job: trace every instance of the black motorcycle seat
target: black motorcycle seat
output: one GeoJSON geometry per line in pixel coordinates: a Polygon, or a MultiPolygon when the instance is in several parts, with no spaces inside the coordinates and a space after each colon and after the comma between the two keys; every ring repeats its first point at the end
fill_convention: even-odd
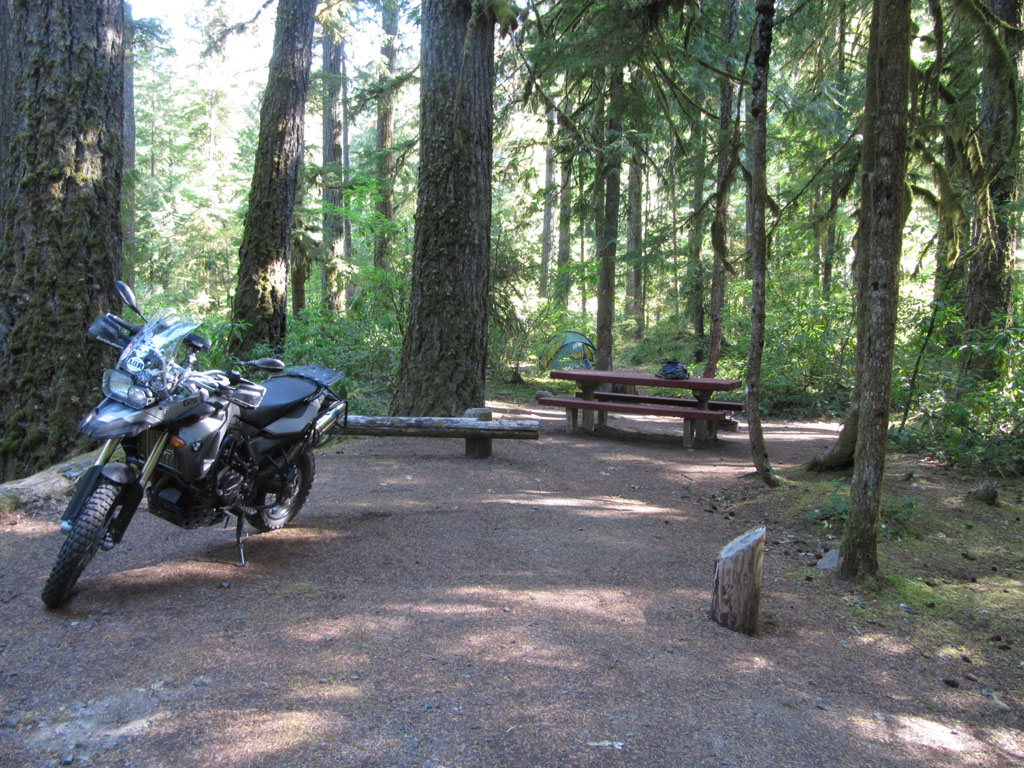
{"type": "Polygon", "coordinates": [[[266,392],[260,405],[254,409],[241,409],[240,417],[243,422],[262,429],[284,415],[294,406],[307,400],[317,393],[318,386],[315,382],[302,378],[287,376],[280,376],[269,379],[264,385],[266,392]]]}

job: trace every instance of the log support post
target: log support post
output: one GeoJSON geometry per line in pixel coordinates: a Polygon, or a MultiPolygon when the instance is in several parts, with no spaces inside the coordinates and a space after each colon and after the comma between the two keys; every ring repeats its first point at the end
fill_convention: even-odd
{"type": "Polygon", "coordinates": [[[711,613],[712,619],[724,627],[750,635],[757,633],[761,585],[762,568],[766,528],[762,526],[750,530],[733,540],[722,549],[715,566],[711,613]]]}
{"type": "MultiPolygon", "coordinates": [[[[465,454],[467,458],[490,458],[492,455],[492,442],[490,437],[467,437],[465,440],[465,454]]],[[[466,410],[465,417],[488,422],[492,420],[492,411],[487,408],[471,408],[466,410]]]]}

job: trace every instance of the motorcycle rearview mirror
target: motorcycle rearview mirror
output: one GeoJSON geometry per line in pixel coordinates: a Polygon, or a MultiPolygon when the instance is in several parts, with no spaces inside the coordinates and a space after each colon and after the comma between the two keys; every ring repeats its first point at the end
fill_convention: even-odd
{"type": "Polygon", "coordinates": [[[281,360],[273,358],[261,358],[251,362],[252,365],[257,368],[264,371],[278,373],[284,371],[285,365],[281,360]]]}
{"type": "Polygon", "coordinates": [[[115,280],[115,287],[123,302],[144,320],[146,319],[139,309],[137,304],[137,300],[134,292],[129,285],[120,280],[115,280]]]}

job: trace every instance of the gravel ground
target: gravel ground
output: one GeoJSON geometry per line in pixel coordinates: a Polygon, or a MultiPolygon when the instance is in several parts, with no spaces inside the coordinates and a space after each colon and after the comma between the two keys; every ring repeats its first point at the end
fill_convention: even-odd
{"type": "MultiPolygon", "coordinates": [[[[70,765],[148,768],[227,766],[498,768],[593,766],[881,767],[1007,766],[1024,764],[1024,742],[1018,696],[1003,707],[942,683],[946,662],[912,648],[898,631],[856,625],[822,576],[810,581],[793,564],[803,553],[779,542],[768,491],[753,477],[744,430],[691,452],[682,448],[677,425],[653,419],[611,419],[630,435],[566,435],[556,411],[519,406],[504,414],[542,419],[540,441],[496,441],[492,460],[466,460],[457,440],[353,439],[319,455],[312,497],[291,528],[248,539],[248,568],[235,568],[233,528],[181,531],[147,514],[137,515],[122,547],[97,555],[65,610],[47,613],[37,596],[60,543],[57,506],[37,504],[0,526],[0,767],[70,765]],[[760,634],[751,638],[722,629],[707,619],[714,560],[724,543],[760,523],[769,525],[760,634]],[[729,507],[761,495],[769,499],[758,516],[729,507]]],[[[766,430],[774,467],[784,470],[809,458],[836,435],[827,424],[774,424],[766,430]]]]}

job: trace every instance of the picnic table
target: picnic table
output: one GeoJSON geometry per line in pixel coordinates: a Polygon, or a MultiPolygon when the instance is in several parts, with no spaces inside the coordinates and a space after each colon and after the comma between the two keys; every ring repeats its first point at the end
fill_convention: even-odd
{"type": "Polygon", "coordinates": [[[684,419],[684,446],[693,448],[694,440],[715,439],[719,427],[731,411],[742,410],[742,403],[710,400],[713,393],[737,390],[742,384],[741,380],[697,377],[682,379],[664,379],[651,374],[609,370],[568,369],[550,371],[551,378],[576,382],[580,387],[575,397],[539,396],[537,403],[566,408],[567,430],[574,431],[579,428],[579,411],[583,411],[583,429],[592,431],[595,427],[594,412],[598,413],[598,423],[605,423],[608,413],[666,416],[684,419]],[[690,390],[692,398],[623,393],[608,391],[610,385],[653,387],[690,390]]]}

